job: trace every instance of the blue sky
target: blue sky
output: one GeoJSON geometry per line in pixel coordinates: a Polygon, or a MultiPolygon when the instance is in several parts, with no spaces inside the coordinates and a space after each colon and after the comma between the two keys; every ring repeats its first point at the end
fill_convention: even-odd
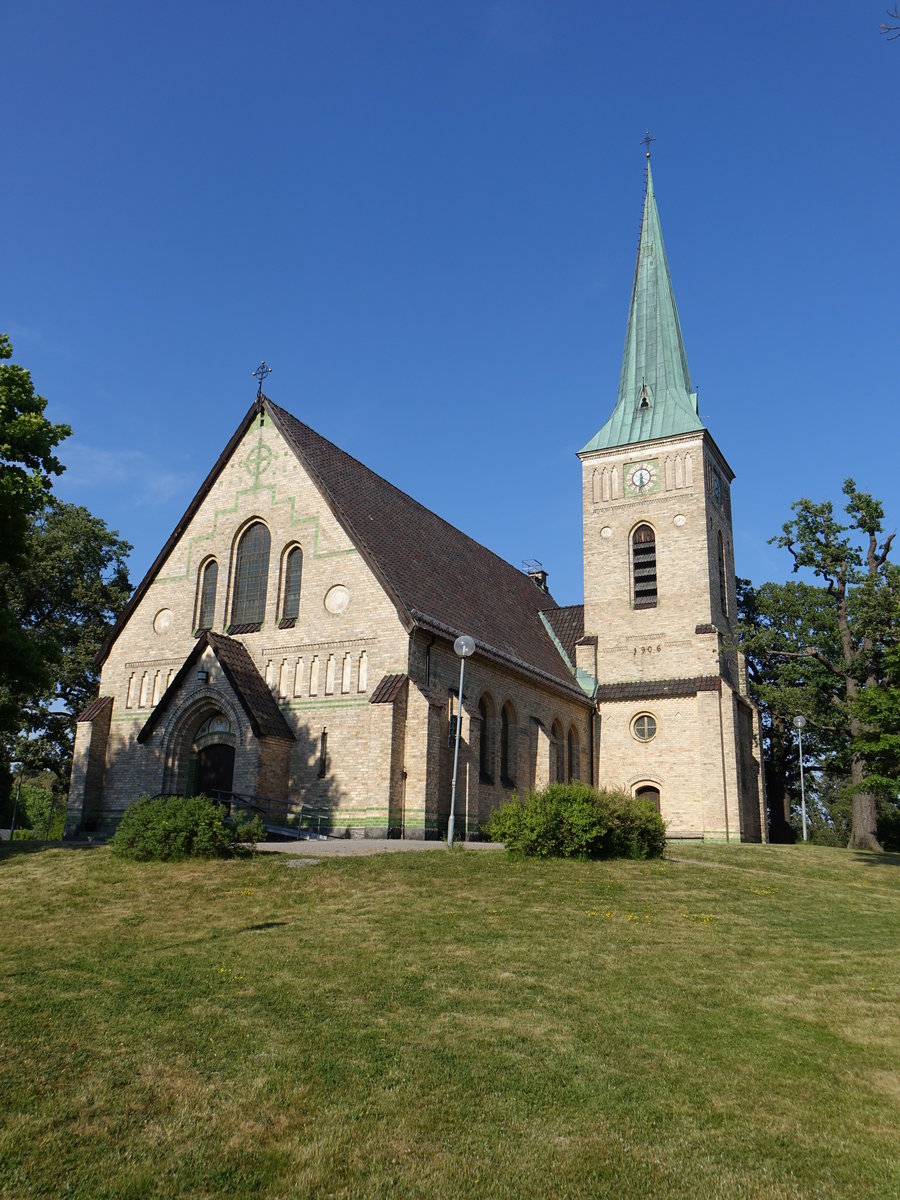
{"type": "Polygon", "coordinates": [[[275,368],[266,388],[273,399],[508,560],[542,559],[560,603],[582,600],[579,449],[607,419],[615,400],[643,195],[643,130],[652,129],[656,194],[691,368],[704,420],[735,470],[734,512],[737,571],[759,582],[789,575],[788,556],[767,544],[799,496],[839,501],[845,475],[884,499],[890,528],[900,512],[897,399],[900,163],[895,132],[900,50],[879,35],[885,0],[784,0],[603,3],[599,0],[327,0],[131,4],[35,0],[5,8],[0,104],[5,116],[0,320],[56,419],[72,424],[58,494],[89,507],[134,544],[132,578],[142,576],[255,395],[251,372],[263,357],[275,368]]]}

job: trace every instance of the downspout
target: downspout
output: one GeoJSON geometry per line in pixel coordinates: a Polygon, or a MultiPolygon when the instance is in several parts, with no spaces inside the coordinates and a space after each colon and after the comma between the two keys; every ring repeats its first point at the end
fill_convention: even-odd
{"type": "Polygon", "coordinates": [[[431,687],[431,650],[436,640],[436,633],[432,632],[431,637],[425,648],[425,687],[431,687]]]}
{"type": "Polygon", "coordinates": [[[724,722],[722,710],[722,691],[720,686],[718,692],[718,700],[720,731],[720,748],[722,772],[724,810],[726,842],[730,842],[730,833],[728,809],[728,796],[727,775],[725,759],[724,730],[724,722]]]}
{"type": "Polygon", "coordinates": [[[592,787],[597,787],[595,755],[595,736],[596,710],[592,707],[590,715],[590,778],[592,787]]]}

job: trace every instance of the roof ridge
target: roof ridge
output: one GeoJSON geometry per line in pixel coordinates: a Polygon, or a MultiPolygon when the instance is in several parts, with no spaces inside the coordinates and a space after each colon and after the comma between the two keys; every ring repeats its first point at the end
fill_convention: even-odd
{"type": "MultiPolygon", "coordinates": [[[[282,407],[267,399],[267,404],[282,417],[301,426],[311,435],[354,464],[354,466],[377,479],[398,495],[466,540],[473,546],[491,555],[500,563],[518,576],[528,578],[519,568],[448,520],[382,475],[282,407]]],[[[548,607],[562,608],[549,593],[542,593],[552,602],[548,607]]],[[[535,592],[540,595],[540,590],[535,585],[535,592]]],[[[361,536],[363,532],[356,530],[361,536]]]]}

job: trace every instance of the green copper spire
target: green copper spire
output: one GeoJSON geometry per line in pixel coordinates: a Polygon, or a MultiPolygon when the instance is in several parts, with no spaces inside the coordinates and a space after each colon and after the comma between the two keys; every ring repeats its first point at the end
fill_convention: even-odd
{"type": "Polygon", "coordinates": [[[705,428],[699,417],[697,397],[692,388],[660,225],[648,152],[646,189],[639,246],[616,406],[609,420],[580,453],[645,441],[705,428]]]}

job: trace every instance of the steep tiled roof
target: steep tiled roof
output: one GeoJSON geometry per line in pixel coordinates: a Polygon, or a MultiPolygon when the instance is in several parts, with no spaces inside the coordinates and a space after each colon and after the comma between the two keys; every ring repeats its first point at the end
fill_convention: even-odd
{"type": "Polygon", "coordinates": [[[105,708],[112,705],[113,701],[113,696],[98,696],[86,706],[86,707],[76,718],[76,723],[80,723],[93,721],[105,708]]]}
{"type": "Polygon", "coordinates": [[[382,583],[407,621],[453,638],[463,632],[471,635],[482,652],[544,678],[576,694],[583,695],[537,615],[559,610],[554,600],[522,572],[467,536],[268,399],[265,404],[279,430],[309,471],[329,505],[382,583]]]}
{"type": "Polygon", "coordinates": [[[231,638],[210,632],[203,632],[191,652],[154,709],[138,736],[139,743],[146,741],[186,677],[194,669],[207,646],[211,648],[249,720],[256,737],[270,737],[292,741],[296,739],[272,695],[243,644],[231,638]]]}
{"type": "Polygon", "coordinates": [[[544,679],[583,699],[583,694],[537,614],[557,612],[556,602],[523,573],[448,523],[265,397],[250,408],[105,640],[96,660],[99,666],[181,536],[263,405],[282,434],[309,471],[325,499],[388,592],[409,629],[417,625],[452,639],[464,632],[474,637],[482,653],[544,679]]]}
{"type": "Polygon", "coordinates": [[[409,676],[402,674],[396,674],[386,675],[379,681],[370,698],[370,704],[389,703],[394,701],[401,690],[403,684],[409,676]]]}
{"type": "Polygon", "coordinates": [[[721,679],[715,676],[663,680],[648,680],[603,684],[598,687],[597,698],[601,701],[648,699],[689,696],[701,691],[718,691],[721,687],[721,679]]]}
{"type": "Polygon", "coordinates": [[[210,632],[206,636],[230,683],[245,710],[257,737],[273,737],[295,741],[294,735],[273,696],[243,643],[232,638],[210,632]]]}
{"type": "Polygon", "coordinates": [[[575,663],[575,649],[577,641],[584,635],[584,604],[579,605],[562,606],[558,608],[547,610],[545,614],[553,629],[560,643],[573,664],[575,663]]]}

